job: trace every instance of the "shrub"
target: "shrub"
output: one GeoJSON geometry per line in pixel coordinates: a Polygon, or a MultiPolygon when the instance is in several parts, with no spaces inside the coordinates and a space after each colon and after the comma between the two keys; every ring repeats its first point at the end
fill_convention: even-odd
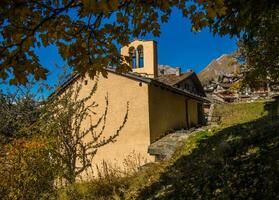
{"type": "Polygon", "coordinates": [[[50,156],[51,146],[46,139],[38,138],[32,138],[30,139],[17,139],[6,145],[4,147],[1,151],[0,164],[0,199],[7,199],[5,200],[14,199],[22,199],[26,200],[39,199],[49,199],[54,198],[55,194],[55,190],[54,183],[57,171],[57,168],[54,163],[50,156]]]}

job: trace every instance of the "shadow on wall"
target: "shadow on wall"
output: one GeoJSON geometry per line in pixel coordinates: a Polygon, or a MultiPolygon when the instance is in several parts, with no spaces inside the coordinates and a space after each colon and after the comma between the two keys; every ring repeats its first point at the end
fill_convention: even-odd
{"type": "Polygon", "coordinates": [[[209,137],[206,133],[200,139],[197,148],[189,155],[180,157],[173,165],[169,167],[165,173],[161,174],[159,181],[141,190],[138,199],[176,199],[174,200],[183,199],[279,199],[279,193],[279,118],[275,116],[276,109],[273,101],[265,104],[265,110],[268,111],[268,115],[257,120],[246,123],[240,124],[226,128],[209,137]]]}

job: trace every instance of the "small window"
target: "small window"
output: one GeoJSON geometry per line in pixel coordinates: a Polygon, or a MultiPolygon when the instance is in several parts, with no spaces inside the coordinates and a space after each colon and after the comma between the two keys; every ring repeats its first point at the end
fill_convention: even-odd
{"type": "Polygon", "coordinates": [[[130,47],[129,50],[130,64],[132,67],[133,68],[137,68],[137,62],[136,55],[136,51],[134,47],[130,47]]]}
{"type": "Polygon", "coordinates": [[[88,84],[88,80],[85,80],[84,83],[84,85],[87,85],[88,84]]]}
{"type": "Polygon", "coordinates": [[[144,46],[140,45],[137,47],[138,57],[138,65],[136,65],[140,68],[143,68],[144,66],[144,60],[143,51],[143,47],[144,46]]]}

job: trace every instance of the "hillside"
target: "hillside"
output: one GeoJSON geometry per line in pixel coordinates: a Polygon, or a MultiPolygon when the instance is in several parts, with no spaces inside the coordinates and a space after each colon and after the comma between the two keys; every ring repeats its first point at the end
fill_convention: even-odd
{"type": "Polygon", "coordinates": [[[269,102],[258,102],[254,103],[227,104],[216,107],[215,115],[221,115],[221,122],[219,126],[203,131],[195,133],[188,138],[182,148],[178,149],[172,159],[154,165],[130,177],[122,178],[112,176],[96,181],[71,187],[62,193],[61,199],[167,199],[267,199],[279,199],[279,193],[278,189],[279,183],[279,136],[278,132],[279,128],[279,119],[274,117],[273,113],[274,107],[273,103],[269,102]]]}
{"type": "Polygon", "coordinates": [[[158,75],[169,74],[175,74],[176,72],[176,71],[175,67],[172,67],[168,65],[164,65],[158,64],[158,75]]]}
{"type": "Polygon", "coordinates": [[[207,84],[210,80],[218,80],[218,77],[223,75],[227,73],[234,73],[237,71],[239,64],[238,66],[237,62],[235,58],[233,58],[232,54],[225,54],[215,60],[211,61],[198,75],[199,78],[203,85],[207,84]]]}

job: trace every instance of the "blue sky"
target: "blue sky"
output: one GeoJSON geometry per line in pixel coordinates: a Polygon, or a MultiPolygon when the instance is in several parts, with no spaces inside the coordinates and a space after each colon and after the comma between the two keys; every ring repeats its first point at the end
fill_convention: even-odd
{"type": "MultiPolygon", "coordinates": [[[[206,29],[202,30],[201,32],[195,33],[191,32],[191,25],[189,20],[182,17],[180,13],[175,9],[170,19],[167,24],[162,24],[162,32],[160,38],[151,36],[139,39],[155,39],[158,43],[158,64],[165,64],[176,67],[177,66],[181,67],[183,72],[188,69],[193,69],[197,73],[203,69],[210,61],[226,53],[231,53],[237,49],[236,42],[236,38],[215,36],[206,29]]],[[[63,62],[54,46],[50,46],[52,47],[38,49],[37,52],[39,55],[41,63],[51,71],[48,81],[52,83],[57,76],[56,76],[59,71],[54,65],[63,65],[63,62]]]]}
{"type": "Polygon", "coordinates": [[[158,48],[159,64],[167,64],[173,66],[177,66],[182,67],[182,70],[193,69],[197,73],[210,63],[210,61],[226,53],[231,53],[237,49],[237,44],[236,46],[237,39],[235,38],[215,36],[207,29],[203,29],[201,32],[195,33],[191,32],[191,25],[189,20],[183,17],[176,11],[175,11],[167,24],[162,24],[162,33],[160,38],[154,38],[158,43],[158,48]]]}

